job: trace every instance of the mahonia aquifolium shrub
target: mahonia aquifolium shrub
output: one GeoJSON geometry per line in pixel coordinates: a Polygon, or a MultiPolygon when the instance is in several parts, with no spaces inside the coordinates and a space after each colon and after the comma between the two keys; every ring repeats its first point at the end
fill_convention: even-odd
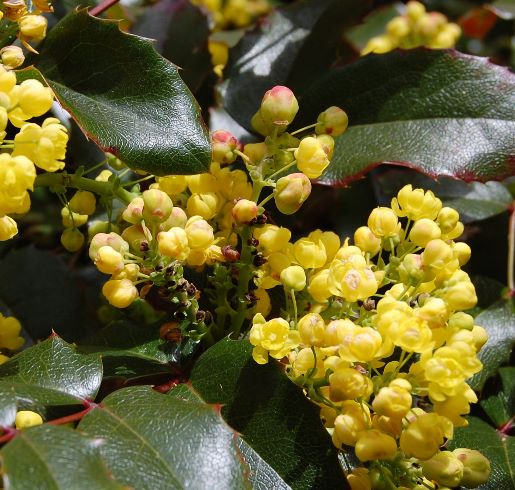
{"type": "MultiPolygon", "coordinates": [[[[352,488],[441,488],[462,485],[475,487],[488,479],[489,463],[479,452],[466,449],[441,450],[456,428],[467,424],[464,416],[477,398],[465,380],[482,369],[477,353],[488,337],[465,311],[476,304],[476,293],[468,275],[461,269],[472,253],[466,243],[454,241],[464,232],[458,213],[429,192],[406,185],[388,207],[373,209],[366,224],[342,242],[335,233],[316,230],[292,243],[290,229],[272,224],[264,205],[272,199],[280,213],[293,215],[311,195],[311,179],[319,178],[331,162],[335,137],[343,133],[349,124],[345,111],[332,106],[320,114],[316,123],[290,133],[286,131],[300,106],[289,88],[277,85],[267,92],[251,122],[264,141],[243,146],[226,130],[212,133],[212,164],[209,172],[196,175],[147,176],[138,180],[155,180],[141,193],[138,181],[127,192],[111,170],[103,170],[94,178],[54,173],[62,169],[67,140],[66,130],[56,119],[47,118],[41,126],[26,121],[50,110],[52,93],[34,79],[17,84],[15,73],[4,69],[0,78],[5,126],[9,122],[20,129],[13,141],[4,141],[4,147],[13,151],[0,155],[2,240],[11,238],[18,230],[11,216],[28,212],[37,167],[46,171],[40,182],[63,177],[55,191],[63,203],[63,245],[72,252],[81,249],[85,240],[80,228],[96,210],[96,190],[105,202],[116,198],[126,203],[120,213],[109,212],[110,220],[89,222],[89,256],[99,271],[110,276],[101,290],[112,307],[127,308],[136,301],[148,304],[173,319],[162,332],[164,339],[192,338],[210,344],[230,334],[248,336],[256,363],[265,364],[271,357],[283,363],[289,376],[320,409],[322,419],[337,448],[352,446],[363,465],[347,475],[352,488]],[[282,309],[273,311],[269,290],[276,287],[285,291],[282,309]],[[190,274],[201,271],[208,275],[208,285],[200,292],[190,274]],[[233,166],[239,158],[244,170],[233,166]],[[69,196],[66,187],[75,189],[69,196]]],[[[15,318],[1,318],[0,348],[15,350],[21,346],[20,325],[15,318]]],[[[33,412],[18,412],[15,426],[22,428],[42,423],[42,417],[33,412]]],[[[109,155],[107,161],[114,170],[124,167],[120,161],[109,155]]]]}
{"type": "Polygon", "coordinates": [[[444,49],[454,47],[461,34],[461,28],[456,24],[448,21],[445,15],[439,12],[426,12],[425,6],[421,3],[416,1],[411,1],[406,4],[404,15],[398,16],[389,21],[384,34],[371,38],[363,50],[361,54],[376,53],[385,53],[397,48],[409,49],[422,46],[437,49],[444,49]]]}

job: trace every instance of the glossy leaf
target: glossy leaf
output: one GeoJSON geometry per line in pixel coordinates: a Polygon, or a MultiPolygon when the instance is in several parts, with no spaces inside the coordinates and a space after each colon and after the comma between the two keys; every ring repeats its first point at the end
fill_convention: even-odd
{"type": "Polygon", "coordinates": [[[346,482],[338,462],[337,453],[327,432],[321,424],[318,408],[307,399],[300,389],[288,379],[277,363],[273,362],[263,366],[255,363],[251,356],[252,347],[247,340],[239,341],[224,340],[214,345],[199,358],[191,374],[191,384],[208,403],[223,403],[222,414],[232,428],[241,433],[246,443],[277,472],[284,481],[294,489],[309,488],[346,488],[346,482]]]}
{"type": "MultiPolygon", "coordinates": [[[[198,173],[206,170],[210,162],[210,146],[207,132],[201,119],[200,110],[195,100],[181,79],[175,66],[160,56],[154,49],[150,41],[120,32],[115,22],[102,20],[89,16],[85,10],[72,12],[62,19],[49,34],[36,60],[36,66],[55,93],[59,101],[71,114],[87,135],[105,150],[115,154],[129,166],[159,175],[174,173],[198,173]]],[[[34,75],[34,69],[30,71],[19,76],[34,75]]]]}
{"type": "Polygon", "coordinates": [[[342,31],[357,23],[371,5],[368,0],[303,0],[277,9],[260,21],[254,29],[248,32],[230,52],[229,64],[223,74],[227,80],[222,89],[225,109],[243,126],[250,130],[250,119],[258,109],[265,91],[276,85],[286,85],[299,95],[318,77],[327,71],[340,58],[347,59],[356,57],[355,51],[343,42],[342,31]]]}
{"type": "Polygon", "coordinates": [[[489,337],[487,342],[479,352],[478,357],[483,364],[483,370],[470,379],[470,385],[475,389],[480,389],[490,376],[494,375],[499,366],[508,361],[512,350],[515,344],[515,314],[513,300],[501,300],[491,306],[478,315],[475,319],[475,323],[485,328],[488,333],[489,337]]]}
{"type": "Polygon", "coordinates": [[[148,490],[194,488],[202,489],[221,488],[247,488],[245,474],[247,470],[241,461],[238,449],[235,444],[235,433],[224,423],[215,407],[187,401],[157,393],[147,386],[122,389],[102,400],[102,406],[91,411],[81,422],[77,428],[91,437],[100,438],[105,442],[99,448],[102,458],[116,479],[138,490],[148,490]]]}
{"type": "Polygon", "coordinates": [[[76,431],[65,427],[48,425],[39,426],[22,431],[0,451],[5,487],[17,490],[70,490],[89,490],[93,489],[120,490],[127,487],[114,480],[100,457],[99,446],[104,443],[99,440],[88,438],[76,431]]]}
{"type": "Polygon", "coordinates": [[[466,427],[460,428],[455,431],[454,438],[449,445],[450,450],[460,447],[463,447],[478,450],[490,460],[492,470],[489,480],[479,488],[483,490],[512,490],[515,486],[515,476],[512,468],[512,464],[515,459],[515,438],[506,435],[498,431],[486,422],[477,417],[468,417],[469,425],[466,427]]]}
{"type": "Polygon", "coordinates": [[[2,48],[13,43],[16,38],[17,33],[19,28],[17,23],[9,20],[5,18],[0,20],[0,48],[2,48]]]}
{"type": "Polygon", "coordinates": [[[431,190],[443,201],[444,205],[455,208],[460,214],[460,220],[465,223],[483,220],[507,211],[513,202],[513,198],[508,190],[502,183],[491,181],[485,183],[475,182],[467,183],[459,180],[443,177],[436,181],[420,173],[405,169],[401,170],[396,169],[385,172],[377,177],[377,181],[381,190],[381,196],[389,206],[390,201],[405,184],[412,184],[414,188],[418,187],[427,190],[431,190]]]}
{"type": "Polygon", "coordinates": [[[0,394],[4,397],[11,394],[16,398],[18,405],[32,407],[38,410],[42,410],[47,406],[70,405],[82,404],[86,400],[93,400],[98,392],[102,377],[102,364],[99,356],[87,356],[76,353],[73,347],[55,335],[47,340],[25,350],[13,357],[8,361],[0,366],[0,394]]]}
{"type": "Polygon", "coordinates": [[[514,415],[515,403],[515,367],[503,367],[498,370],[498,377],[501,381],[496,383],[497,379],[490,378],[489,382],[485,386],[480,403],[482,407],[494,423],[497,428],[502,427],[514,415]],[[495,388],[490,388],[493,383],[495,388]]]}
{"type": "Polygon", "coordinates": [[[317,114],[329,106],[336,105],[345,109],[349,116],[350,127],[344,134],[337,138],[333,161],[320,179],[324,184],[343,185],[361,176],[380,163],[392,163],[414,168],[432,176],[449,176],[469,181],[499,180],[515,172],[515,76],[505,68],[490,63],[487,59],[470,56],[451,50],[414,49],[407,51],[396,51],[381,55],[369,55],[352,64],[334,69],[311,86],[300,102],[301,111],[295,121],[295,125],[301,126],[316,120],[317,114]]]}
{"type": "MultiPolygon", "coordinates": [[[[248,465],[250,469],[249,479],[252,486],[253,490],[267,490],[271,489],[278,490],[288,490],[290,488],[271,466],[263,460],[241,436],[237,436],[236,440],[236,444],[241,452],[242,457],[248,465]]],[[[191,385],[180,384],[168,393],[168,395],[194,403],[205,404],[205,402],[191,385]]]]}
{"type": "Polygon", "coordinates": [[[24,329],[32,339],[36,339],[48,337],[53,329],[68,340],[79,338],[87,327],[82,320],[87,317],[76,313],[85,310],[84,299],[72,274],[61,258],[48,252],[30,246],[12,251],[0,261],[0,276],[10,280],[0,281],[0,298],[20,321],[24,329]]]}
{"type": "Polygon", "coordinates": [[[16,401],[16,396],[12,391],[4,390],[0,389],[0,426],[7,427],[14,425],[17,410],[16,401]]]}
{"type": "Polygon", "coordinates": [[[208,50],[208,39],[210,32],[207,17],[200,8],[194,5],[187,0],[164,0],[146,9],[133,27],[132,32],[138,35],[156,40],[156,49],[166,58],[171,61],[179,67],[179,74],[191,90],[195,92],[212,68],[210,54],[208,50]]]}

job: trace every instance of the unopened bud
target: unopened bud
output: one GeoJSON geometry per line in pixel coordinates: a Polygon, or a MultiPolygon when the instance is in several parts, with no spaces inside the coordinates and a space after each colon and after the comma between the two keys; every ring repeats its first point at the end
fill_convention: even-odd
{"type": "Polygon", "coordinates": [[[439,486],[455,487],[459,485],[464,473],[464,464],[458,459],[456,455],[449,451],[442,451],[425,461],[421,461],[422,468],[424,476],[429,479],[437,482],[439,486]]]}
{"type": "Polygon", "coordinates": [[[20,33],[23,38],[28,41],[38,41],[42,40],[46,36],[47,24],[47,20],[45,17],[38,15],[26,15],[19,19],[18,22],[20,29],[20,33]]]}
{"type": "Polygon", "coordinates": [[[490,475],[491,469],[490,461],[478,451],[476,450],[465,448],[458,448],[453,451],[454,454],[463,465],[463,476],[459,484],[468,488],[475,488],[487,482],[490,475]]]}
{"type": "Polygon", "coordinates": [[[237,156],[235,152],[239,147],[239,142],[233,134],[225,130],[219,130],[212,133],[211,137],[212,153],[212,160],[221,164],[230,164],[236,160],[237,156]]]}
{"type": "Polygon", "coordinates": [[[74,195],[69,202],[69,206],[72,211],[79,214],[84,215],[90,215],[94,214],[96,205],[96,200],[95,196],[92,192],[79,190],[74,195]]]}
{"type": "Polygon", "coordinates": [[[322,317],[317,313],[309,313],[302,317],[298,322],[298,328],[303,344],[307,346],[323,346],[325,339],[325,323],[322,317]]]}
{"type": "Polygon", "coordinates": [[[144,204],[142,215],[146,222],[160,223],[166,220],[170,215],[173,208],[173,204],[171,198],[164,192],[157,189],[150,189],[143,192],[142,196],[144,204]]]}
{"type": "Polygon", "coordinates": [[[260,110],[261,117],[266,124],[273,124],[284,130],[293,120],[298,111],[299,107],[296,97],[290,89],[284,86],[276,86],[266,92],[262,100],[260,110]]]}
{"type": "Polygon", "coordinates": [[[250,163],[255,164],[259,163],[265,156],[268,151],[268,146],[263,142],[261,143],[251,143],[244,146],[243,153],[250,159],[250,163]]]}
{"type": "Polygon", "coordinates": [[[125,229],[122,233],[122,237],[129,245],[131,250],[137,253],[141,250],[141,246],[143,242],[148,242],[148,238],[143,229],[141,225],[132,225],[125,229]]]}
{"type": "Polygon", "coordinates": [[[297,165],[298,169],[310,178],[318,178],[329,164],[329,160],[320,141],[313,137],[307,137],[302,139],[297,149],[294,154],[297,161],[297,165]]]}
{"type": "Polygon", "coordinates": [[[238,225],[247,224],[252,220],[258,216],[259,209],[256,203],[252,201],[245,199],[241,199],[237,201],[232,210],[232,215],[235,221],[238,225]]]}
{"type": "Polygon", "coordinates": [[[348,116],[342,109],[336,106],[332,106],[319,114],[315,128],[316,134],[326,134],[334,137],[340,135],[347,129],[348,123],[348,116]]]}
{"type": "Polygon", "coordinates": [[[69,228],[64,230],[62,234],[60,239],[61,243],[67,251],[71,252],[75,252],[81,249],[84,243],[85,239],[84,235],[76,228],[69,228]]]}
{"type": "Polygon", "coordinates": [[[310,195],[312,187],[309,179],[304,173],[293,173],[281,178],[277,181],[274,196],[275,202],[278,209],[282,214],[290,215],[298,211],[304,202],[310,195]]]}
{"type": "Polygon", "coordinates": [[[300,291],[304,289],[306,285],[306,275],[304,270],[302,267],[295,265],[284,268],[280,275],[280,279],[285,288],[289,290],[300,291]]]}
{"type": "Polygon", "coordinates": [[[20,430],[39,425],[43,424],[43,419],[38,413],[31,411],[25,410],[16,412],[15,423],[16,429],[20,430]]]}
{"type": "Polygon", "coordinates": [[[1,49],[0,52],[1,62],[5,67],[13,69],[17,68],[23,64],[25,60],[25,57],[21,48],[17,46],[11,45],[12,46],[7,46],[1,49]]]}
{"type": "Polygon", "coordinates": [[[105,283],[102,289],[102,292],[110,304],[118,308],[125,308],[132,304],[138,296],[138,291],[130,279],[119,279],[117,280],[110,280],[105,283]]]}

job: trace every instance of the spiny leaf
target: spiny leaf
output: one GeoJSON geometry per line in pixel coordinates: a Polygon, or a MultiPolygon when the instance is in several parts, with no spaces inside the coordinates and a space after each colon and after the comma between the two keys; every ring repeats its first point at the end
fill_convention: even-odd
{"type": "MultiPolygon", "coordinates": [[[[161,175],[176,173],[197,173],[206,171],[210,162],[210,146],[207,131],[201,119],[200,110],[195,100],[181,79],[175,66],[160,56],[154,49],[150,41],[120,32],[115,22],[102,20],[89,16],[86,9],[70,13],[57,24],[49,34],[36,59],[36,66],[55,93],[59,101],[71,114],[86,134],[105,150],[115,154],[130,167],[161,175]]],[[[38,76],[32,68],[23,76],[38,76]]]]}

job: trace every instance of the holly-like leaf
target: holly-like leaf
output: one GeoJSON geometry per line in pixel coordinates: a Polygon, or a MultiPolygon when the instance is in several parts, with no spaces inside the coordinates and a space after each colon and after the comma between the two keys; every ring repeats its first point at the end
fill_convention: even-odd
{"type": "MultiPolygon", "coordinates": [[[[271,489],[278,490],[288,490],[290,488],[271,466],[262,459],[242,437],[238,435],[236,439],[236,444],[241,452],[242,457],[249,466],[250,470],[249,480],[252,486],[253,490],[267,490],[271,489]]],[[[191,385],[180,384],[168,393],[168,395],[194,403],[205,404],[205,401],[200,397],[199,393],[195,391],[191,385]]]]}
{"type": "Polygon", "coordinates": [[[311,86],[300,102],[300,112],[294,122],[298,126],[312,123],[320,112],[332,105],[340,106],[349,114],[350,128],[337,139],[332,162],[321,178],[321,182],[333,185],[343,185],[358,178],[380,163],[398,164],[414,168],[432,176],[449,176],[469,181],[499,180],[515,172],[515,76],[505,68],[492,64],[486,59],[467,55],[451,50],[431,50],[422,48],[406,51],[397,51],[380,55],[368,55],[354,63],[334,69],[311,86]]]}
{"type": "Polygon", "coordinates": [[[0,261],[0,276],[9,280],[0,281],[0,299],[21,322],[25,332],[33,339],[38,339],[48,337],[53,329],[67,339],[75,339],[83,335],[87,327],[82,320],[88,317],[82,313],[85,309],[84,299],[74,277],[61,258],[48,252],[30,246],[22,249],[12,251],[0,261]]]}
{"type": "Polygon", "coordinates": [[[463,181],[444,177],[436,181],[420,173],[406,169],[392,169],[378,176],[376,180],[381,190],[381,198],[389,202],[405,184],[412,184],[414,188],[419,187],[427,190],[431,190],[443,201],[444,205],[455,208],[460,214],[460,220],[465,223],[483,220],[507,211],[513,202],[513,198],[507,188],[500,182],[490,181],[485,183],[475,182],[467,183],[463,181]]]}
{"type": "Polygon", "coordinates": [[[320,420],[318,408],[307,399],[300,389],[291,382],[275,361],[263,366],[255,364],[251,355],[252,347],[248,341],[223,340],[207,350],[197,361],[191,374],[191,382],[195,390],[209,403],[223,403],[222,414],[232,428],[241,433],[245,442],[278,473],[281,478],[294,489],[321,488],[346,488],[346,480],[338,463],[337,452],[320,420]]]}
{"type": "Polygon", "coordinates": [[[104,443],[99,448],[102,457],[115,479],[139,490],[177,489],[188,488],[208,489],[217,488],[245,488],[249,486],[245,476],[249,469],[243,464],[235,441],[236,435],[222,419],[216,406],[205,405],[157,393],[146,385],[118,390],[104,399],[101,407],[96,408],[83,418],[78,428],[88,436],[102,439],[104,443]]]}
{"type": "Polygon", "coordinates": [[[210,55],[208,49],[208,39],[210,32],[207,16],[203,13],[201,9],[187,0],[163,0],[153,6],[145,9],[144,13],[138,20],[131,32],[135,34],[156,40],[156,48],[162,55],[180,68],[179,74],[191,90],[195,92],[212,68],[210,55]]]}
{"type": "Polygon", "coordinates": [[[512,490],[515,486],[515,476],[512,468],[512,464],[515,459],[515,438],[506,435],[494,428],[486,422],[477,417],[468,417],[469,426],[460,428],[455,431],[454,438],[450,443],[449,448],[450,450],[461,447],[466,448],[475,449],[479,451],[491,461],[491,474],[489,479],[486,484],[480,486],[479,488],[483,490],[512,490]]]}
{"type": "Polygon", "coordinates": [[[127,487],[114,480],[100,457],[99,445],[103,445],[102,441],[89,438],[70,428],[46,424],[21,431],[16,437],[3,448],[0,453],[2,460],[2,471],[6,488],[18,489],[59,490],[89,490],[93,489],[120,490],[127,487]]]}
{"type": "Polygon", "coordinates": [[[10,359],[0,366],[0,393],[4,398],[10,394],[14,396],[19,407],[29,407],[43,413],[46,406],[78,405],[87,400],[93,400],[98,392],[102,378],[102,367],[100,356],[87,356],[76,353],[73,347],[54,335],[47,340],[25,350],[10,359]]]}
{"type": "Polygon", "coordinates": [[[500,379],[500,383],[494,383],[494,387],[492,390],[490,381],[497,381],[490,379],[486,387],[480,402],[481,406],[498,428],[502,427],[514,414],[515,404],[515,367],[503,367],[498,370],[498,376],[500,379]]]}
{"type": "Polygon", "coordinates": [[[349,27],[357,23],[370,7],[370,0],[301,0],[291,5],[279,8],[260,21],[254,29],[246,33],[242,39],[230,52],[229,64],[223,74],[228,81],[222,87],[225,109],[243,126],[250,130],[250,119],[259,108],[264,92],[276,85],[286,85],[299,95],[318,77],[324,73],[339,59],[347,60],[356,57],[356,52],[348,45],[344,43],[342,33],[349,27]]]}
{"type": "MultiPolygon", "coordinates": [[[[88,137],[105,150],[115,154],[129,166],[158,175],[177,173],[196,173],[207,171],[211,154],[207,131],[201,119],[200,108],[180,77],[176,67],[158,54],[149,40],[122,33],[115,22],[102,20],[89,16],[86,10],[70,12],[50,32],[36,59],[36,66],[64,108],[68,110],[88,137]]],[[[33,68],[19,76],[38,76],[33,68]]]]}
{"type": "Polygon", "coordinates": [[[511,353],[515,344],[515,315],[513,299],[499,301],[488,308],[478,315],[475,319],[475,323],[485,328],[489,337],[487,342],[479,352],[478,357],[483,364],[483,369],[471,378],[470,384],[475,390],[480,389],[488,378],[495,374],[499,366],[508,361],[511,353]]]}

